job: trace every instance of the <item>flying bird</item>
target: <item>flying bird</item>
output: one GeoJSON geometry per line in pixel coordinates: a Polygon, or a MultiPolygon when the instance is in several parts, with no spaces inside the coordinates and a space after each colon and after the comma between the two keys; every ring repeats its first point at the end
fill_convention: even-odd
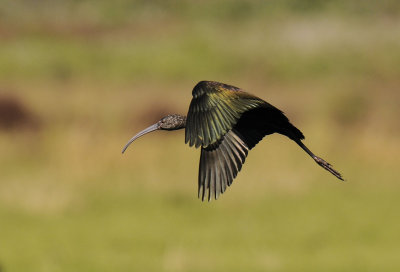
{"type": "Polygon", "coordinates": [[[213,198],[217,199],[230,186],[242,167],[249,152],[263,137],[275,133],[282,134],[297,143],[316,163],[339,179],[344,180],[341,174],[332,168],[330,164],[321,158],[315,155],[303,144],[304,136],[302,132],[291,123],[282,111],[267,102],[236,87],[214,81],[201,81],[194,88],[192,92],[192,98],[187,116],[176,114],[166,116],[156,123],[140,132],[130,139],[123,149],[122,154],[134,140],[146,134],[158,130],[174,130],[185,129],[185,141],[190,147],[201,148],[198,182],[198,196],[203,202],[207,197],[209,201],[213,198]]]}

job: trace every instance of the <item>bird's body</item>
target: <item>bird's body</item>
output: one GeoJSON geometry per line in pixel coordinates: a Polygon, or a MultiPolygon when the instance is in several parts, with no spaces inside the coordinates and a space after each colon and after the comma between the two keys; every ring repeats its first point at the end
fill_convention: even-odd
{"type": "Polygon", "coordinates": [[[341,175],[322,159],[314,155],[302,142],[304,136],[302,132],[290,123],[287,117],[278,109],[267,102],[236,87],[221,83],[209,81],[201,81],[194,88],[192,93],[193,97],[189,109],[187,117],[175,114],[164,117],[157,123],[134,136],[123,149],[123,153],[132,141],[149,132],[160,129],[167,130],[175,130],[185,128],[185,141],[190,146],[201,147],[201,151],[198,182],[199,186],[198,194],[201,199],[216,199],[230,186],[240,170],[250,150],[265,136],[274,133],[282,134],[294,141],[312,157],[318,164],[338,178],[343,180],[341,175]]]}

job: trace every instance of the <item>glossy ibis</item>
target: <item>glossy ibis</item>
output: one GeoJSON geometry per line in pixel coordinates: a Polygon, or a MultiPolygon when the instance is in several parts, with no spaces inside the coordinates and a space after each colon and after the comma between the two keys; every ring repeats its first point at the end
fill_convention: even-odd
{"type": "Polygon", "coordinates": [[[298,144],[319,165],[342,181],[343,179],[340,173],[333,169],[329,163],[313,154],[302,142],[304,136],[302,132],[289,122],[283,112],[267,102],[236,87],[221,83],[209,81],[201,81],[194,88],[192,92],[193,98],[190,105],[187,117],[176,114],[165,116],[158,122],[135,135],[125,146],[122,151],[123,154],[128,146],[136,139],[150,132],[158,130],[177,130],[185,128],[185,141],[190,146],[201,147],[201,151],[198,181],[198,195],[203,201],[207,196],[209,201],[214,197],[216,199],[230,186],[240,170],[248,153],[264,136],[274,133],[278,133],[286,136],[298,144]]]}

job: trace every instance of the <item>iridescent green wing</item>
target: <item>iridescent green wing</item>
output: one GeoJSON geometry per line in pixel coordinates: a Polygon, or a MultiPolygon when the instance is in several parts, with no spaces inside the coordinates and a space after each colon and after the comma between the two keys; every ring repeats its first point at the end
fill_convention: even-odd
{"type": "Polygon", "coordinates": [[[232,129],[227,132],[221,141],[211,145],[206,148],[201,148],[198,182],[198,195],[204,202],[205,198],[209,200],[214,199],[218,199],[219,195],[224,193],[228,186],[230,186],[242,167],[248,154],[249,149],[247,145],[243,140],[235,129],[232,129]]]}
{"type": "Polygon", "coordinates": [[[206,147],[222,139],[227,132],[232,129],[244,112],[259,107],[271,106],[266,102],[235,87],[217,82],[205,81],[200,81],[194,88],[192,93],[193,97],[188,111],[185,133],[185,142],[191,146],[200,147],[198,146],[206,147]]]}

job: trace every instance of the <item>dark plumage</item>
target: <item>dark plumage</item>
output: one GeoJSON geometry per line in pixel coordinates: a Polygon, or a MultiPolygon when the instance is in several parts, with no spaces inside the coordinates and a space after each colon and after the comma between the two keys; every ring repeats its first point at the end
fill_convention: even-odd
{"type": "Polygon", "coordinates": [[[263,100],[245,92],[239,88],[221,83],[209,81],[201,81],[194,88],[192,93],[193,97],[189,109],[187,117],[175,114],[164,117],[159,122],[140,132],[131,139],[124,148],[122,152],[135,140],[141,136],[155,130],[175,130],[185,128],[185,141],[190,146],[201,147],[198,185],[198,194],[201,199],[217,199],[232,183],[244,163],[248,153],[264,136],[274,133],[278,133],[286,136],[297,143],[305,151],[322,167],[343,181],[341,174],[332,168],[330,164],[313,154],[302,142],[304,136],[301,131],[291,124],[286,116],[280,110],[263,100]]]}

